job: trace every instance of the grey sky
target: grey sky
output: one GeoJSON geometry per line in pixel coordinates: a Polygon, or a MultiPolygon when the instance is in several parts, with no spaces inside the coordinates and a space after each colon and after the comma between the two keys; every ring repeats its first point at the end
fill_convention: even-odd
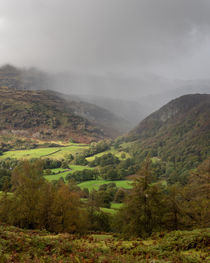
{"type": "Polygon", "coordinates": [[[165,78],[179,78],[183,79],[200,78],[209,78],[210,62],[210,0],[205,0],[0,0],[0,52],[1,64],[10,63],[20,66],[36,66],[46,70],[59,71],[69,71],[88,74],[124,76],[137,78],[142,75],[149,74],[159,75],[165,78]]]}

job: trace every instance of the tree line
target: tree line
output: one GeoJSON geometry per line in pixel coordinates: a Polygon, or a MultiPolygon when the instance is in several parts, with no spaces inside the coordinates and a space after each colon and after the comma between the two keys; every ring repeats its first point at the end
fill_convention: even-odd
{"type": "Polygon", "coordinates": [[[151,163],[151,158],[147,157],[140,169],[136,174],[133,183],[133,187],[131,190],[122,192],[113,184],[101,186],[99,190],[88,193],[84,196],[85,191],[81,191],[75,182],[71,180],[66,184],[61,180],[51,183],[44,179],[43,174],[43,164],[40,160],[20,162],[12,171],[10,180],[4,180],[3,190],[0,201],[0,220],[6,223],[24,228],[35,229],[45,229],[52,232],[60,232],[81,233],[92,230],[97,231],[110,231],[119,233],[125,236],[138,236],[143,237],[148,236],[155,232],[183,229],[205,228],[210,226],[210,159],[206,160],[195,170],[191,174],[184,185],[177,183],[168,185],[157,179],[156,172],[151,163]],[[117,200],[124,203],[118,213],[111,215],[105,213],[100,210],[100,207],[110,207],[110,201],[117,200]],[[86,197],[85,203],[80,197],[86,197]],[[9,189],[12,193],[8,193],[9,189]]]}

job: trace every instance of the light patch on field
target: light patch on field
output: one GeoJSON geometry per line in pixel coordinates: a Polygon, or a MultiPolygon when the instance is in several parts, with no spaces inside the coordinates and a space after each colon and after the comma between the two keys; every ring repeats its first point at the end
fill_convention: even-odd
{"type": "Polygon", "coordinates": [[[121,208],[123,204],[121,203],[113,203],[115,202],[111,203],[111,209],[120,209],[121,208]]]}
{"type": "Polygon", "coordinates": [[[123,160],[123,158],[120,156],[123,154],[125,154],[125,158],[124,159],[126,159],[130,158],[130,157],[129,153],[128,153],[124,151],[120,151],[111,147],[111,149],[100,153],[94,155],[90,157],[87,157],[86,160],[90,162],[91,161],[93,161],[96,157],[100,157],[106,154],[111,153],[117,157],[121,160],[123,160]]]}
{"type": "Polygon", "coordinates": [[[101,208],[99,209],[105,213],[114,214],[118,211],[117,210],[109,208],[101,208]]]}
{"type": "Polygon", "coordinates": [[[99,189],[100,185],[112,183],[115,183],[118,188],[123,188],[128,189],[132,188],[132,184],[131,186],[132,181],[128,180],[109,181],[103,180],[89,180],[91,181],[86,181],[79,184],[78,185],[81,189],[88,188],[89,191],[94,189],[97,190],[99,189]]]}

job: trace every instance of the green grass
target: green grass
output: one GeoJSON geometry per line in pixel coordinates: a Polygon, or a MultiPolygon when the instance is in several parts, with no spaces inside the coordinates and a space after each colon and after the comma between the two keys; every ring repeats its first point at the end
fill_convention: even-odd
{"type": "Polygon", "coordinates": [[[117,210],[109,208],[101,208],[99,209],[105,213],[114,214],[118,211],[117,210]]]}
{"type": "Polygon", "coordinates": [[[128,189],[132,188],[132,184],[131,186],[132,181],[128,180],[113,181],[99,180],[89,180],[91,181],[86,181],[81,183],[78,185],[81,189],[88,188],[89,191],[94,189],[97,190],[98,190],[100,185],[111,183],[115,183],[118,188],[123,188],[128,189]]]}
{"type": "Polygon", "coordinates": [[[109,208],[100,208],[100,210],[106,213],[113,214],[117,213],[117,211],[121,208],[123,204],[121,203],[116,203],[112,202],[111,205],[111,207],[109,208]]]}
{"type": "Polygon", "coordinates": [[[89,157],[86,158],[88,162],[89,160],[89,162],[94,160],[96,157],[100,157],[104,155],[104,154],[111,153],[117,157],[121,160],[124,160],[121,158],[121,154],[124,153],[125,153],[126,157],[123,159],[126,159],[130,157],[131,156],[127,153],[123,151],[120,151],[116,149],[113,148],[115,147],[111,147],[111,149],[100,153],[94,155],[90,157],[89,157]]]}
{"type": "Polygon", "coordinates": [[[111,205],[111,209],[120,209],[121,208],[123,204],[121,203],[116,203],[112,202],[111,205]]]}
{"type": "Polygon", "coordinates": [[[160,162],[161,159],[157,157],[152,157],[151,159],[152,163],[156,164],[156,163],[160,162]]]}
{"type": "MultiPolygon", "coordinates": [[[[33,149],[25,150],[14,150],[5,152],[1,157],[0,155],[0,159],[4,159],[8,158],[21,160],[22,159],[42,158],[46,158],[57,159],[59,160],[64,158],[69,154],[75,155],[83,152],[84,150],[89,148],[89,145],[85,144],[70,143],[68,146],[60,147],[50,147],[33,149]]],[[[123,151],[119,151],[111,147],[111,149],[97,154],[93,156],[85,158],[89,161],[93,161],[96,157],[100,157],[104,155],[104,154],[111,153],[118,157],[118,158],[122,160],[121,155],[123,153],[124,153],[126,157],[124,158],[126,159],[130,157],[130,155],[122,150],[123,151]]]]}
{"type": "Polygon", "coordinates": [[[70,172],[76,171],[80,171],[86,169],[91,169],[89,170],[95,169],[88,166],[76,165],[70,165],[70,168],[73,170],[70,172]]]}
{"type": "Polygon", "coordinates": [[[70,144],[69,146],[63,147],[54,147],[42,148],[26,150],[17,150],[5,152],[1,157],[0,155],[0,159],[12,158],[17,159],[23,159],[42,158],[46,158],[48,157],[54,159],[61,159],[65,158],[66,155],[70,154],[74,155],[82,152],[89,147],[88,145],[84,144],[70,144]]]}
{"type": "Polygon", "coordinates": [[[69,174],[75,171],[81,171],[85,169],[94,169],[87,166],[75,165],[70,165],[71,170],[67,171],[66,171],[67,169],[60,168],[52,169],[50,170],[55,173],[61,172],[58,174],[53,174],[44,176],[48,181],[59,180],[61,176],[62,177],[63,177],[65,181],[65,177],[69,174]]]}
{"type": "Polygon", "coordinates": [[[47,179],[48,181],[59,180],[62,176],[65,181],[65,177],[70,173],[70,171],[66,171],[68,172],[65,172],[53,175],[48,175],[44,176],[46,180],[47,179]]]}
{"type": "MultiPolygon", "coordinates": [[[[0,198],[4,196],[2,195],[6,194],[2,191],[0,191],[0,198]]],[[[8,196],[12,196],[14,194],[10,192],[7,192],[7,193],[8,196]]]]}

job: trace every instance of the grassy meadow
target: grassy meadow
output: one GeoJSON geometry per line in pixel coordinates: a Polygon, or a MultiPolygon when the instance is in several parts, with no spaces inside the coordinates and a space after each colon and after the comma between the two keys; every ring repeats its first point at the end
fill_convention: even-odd
{"type": "Polygon", "coordinates": [[[111,206],[110,208],[100,208],[100,210],[106,213],[110,214],[114,214],[121,208],[123,204],[121,203],[117,203],[113,202],[112,201],[111,206]]]}
{"type": "Polygon", "coordinates": [[[66,155],[70,154],[75,155],[81,153],[90,146],[83,144],[77,144],[73,143],[67,146],[41,148],[25,150],[18,150],[8,151],[4,153],[3,154],[0,158],[1,159],[11,158],[12,159],[19,159],[17,160],[23,159],[42,158],[46,158],[57,159],[59,160],[65,158],[66,155]]]}
{"type": "Polygon", "coordinates": [[[111,153],[117,157],[121,160],[122,160],[121,154],[122,156],[123,152],[125,154],[125,158],[123,159],[126,159],[130,157],[129,153],[126,152],[122,150],[122,152],[120,149],[120,151],[116,149],[113,148],[115,147],[111,147],[111,149],[100,153],[94,155],[90,157],[89,157],[86,158],[88,162],[89,160],[89,162],[94,160],[96,157],[100,157],[104,155],[104,154],[111,153]]]}
{"type": "Polygon", "coordinates": [[[78,185],[81,189],[88,188],[89,191],[94,190],[92,189],[98,190],[100,186],[100,185],[112,183],[115,183],[118,188],[123,188],[128,189],[132,188],[132,184],[131,186],[132,181],[128,180],[120,180],[114,181],[116,180],[111,181],[105,180],[89,180],[91,181],[86,181],[79,184],[78,185]]]}
{"type": "Polygon", "coordinates": [[[65,177],[69,174],[70,174],[75,171],[81,171],[85,169],[94,169],[87,166],[75,165],[70,165],[70,169],[69,170],[67,169],[61,168],[51,169],[51,173],[52,172],[55,174],[45,175],[45,178],[49,181],[58,180],[61,178],[59,177],[63,177],[64,181],[65,179],[65,177]]]}

